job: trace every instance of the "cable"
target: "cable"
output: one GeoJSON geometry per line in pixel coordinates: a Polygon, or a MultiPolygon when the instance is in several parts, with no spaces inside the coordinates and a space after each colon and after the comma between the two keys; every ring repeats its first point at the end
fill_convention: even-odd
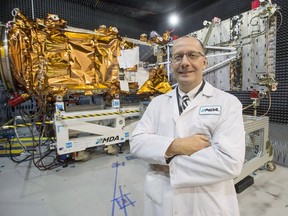
{"type": "Polygon", "coordinates": [[[269,101],[269,105],[267,111],[262,115],[259,117],[263,117],[267,115],[271,107],[272,102],[271,97],[270,91],[267,91],[267,93],[269,101]]]}
{"type": "Polygon", "coordinates": [[[243,111],[253,106],[254,104],[253,103],[243,108],[242,107],[242,111],[243,111]]]}
{"type": "Polygon", "coordinates": [[[282,13],[278,10],[276,10],[276,14],[277,12],[280,16],[280,22],[278,27],[276,31],[278,32],[278,31],[282,25],[283,21],[283,17],[282,13]]]}
{"type": "Polygon", "coordinates": [[[17,163],[21,163],[25,161],[27,161],[27,159],[31,156],[29,155],[25,157],[26,158],[19,160],[15,158],[17,157],[13,157],[12,148],[12,144],[9,138],[7,138],[7,141],[9,145],[9,156],[11,157],[9,157],[13,162],[17,163]]]}
{"type": "MultiPolygon", "coordinates": [[[[30,116],[24,109],[19,109],[20,117],[24,123],[32,123],[32,126],[27,126],[31,134],[32,145],[32,149],[29,150],[21,141],[20,137],[17,130],[15,128],[14,133],[23,150],[31,154],[26,156],[22,159],[18,159],[19,156],[13,158],[12,148],[12,144],[9,137],[6,141],[9,143],[10,155],[11,160],[17,163],[21,163],[25,161],[32,160],[36,168],[41,171],[50,170],[58,167],[63,165],[64,163],[57,158],[57,155],[50,155],[57,151],[53,150],[50,150],[48,145],[52,142],[55,142],[55,138],[52,136],[48,137],[44,142],[43,139],[47,134],[51,133],[53,128],[48,126],[44,124],[46,119],[51,119],[53,113],[48,111],[47,114],[48,105],[44,102],[40,108],[36,110],[37,111],[30,116]],[[43,123],[41,125],[37,125],[33,122],[38,122],[39,120],[43,123]],[[36,136],[35,131],[35,127],[37,129],[38,133],[37,132],[38,139],[34,136],[36,136]],[[52,158],[48,163],[46,158],[52,158]]],[[[46,102],[46,96],[39,96],[46,102]]],[[[16,117],[15,120],[16,122],[16,117]]]]}
{"type": "MultiPolygon", "coordinates": [[[[4,126],[9,125],[12,121],[13,123],[13,119],[8,120],[7,122],[2,125],[1,124],[1,128],[4,126]]],[[[8,114],[7,115],[8,117],[8,114]]]]}
{"type": "MultiPolygon", "coordinates": [[[[27,148],[26,147],[22,142],[19,137],[16,126],[14,129],[14,132],[19,143],[24,151],[25,152],[27,152],[27,148]]],[[[17,125],[17,121],[16,123],[17,117],[14,117],[14,125],[17,125]]]]}

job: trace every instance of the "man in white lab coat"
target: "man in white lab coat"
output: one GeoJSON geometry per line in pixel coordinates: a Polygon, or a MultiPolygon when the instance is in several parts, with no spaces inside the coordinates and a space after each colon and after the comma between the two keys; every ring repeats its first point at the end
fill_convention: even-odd
{"type": "Polygon", "coordinates": [[[168,93],[154,98],[149,105],[130,138],[130,147],[133,154],[149,163],[149,168],[145,183],[145,197],[144,216],[239,216],[238,202],[234,186],[233,179],[240,174],[243,165],[245,153],[245,135],[242,114],[242,105],[236,97],[214,87],[202,79],[203,70],[206,68],[207,62],[205,55],[205,50],[201,42],[196,38],[185,36],[174,42],[171,59],[171,67],[178,83],[177,87],[168,93]],[[185,94],[186,99],[182,99],[185,94]]]}

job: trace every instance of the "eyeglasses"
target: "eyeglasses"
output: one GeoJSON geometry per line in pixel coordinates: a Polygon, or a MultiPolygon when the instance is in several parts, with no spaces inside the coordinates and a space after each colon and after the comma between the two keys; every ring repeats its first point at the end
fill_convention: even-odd
{"type": "Polygon", "coordinates": [[[198,52],[190,51],[192,52],[182,53],[172,55],[171,60],[174,64],[180,64],[182,62],[184,55],[188,58],[189,61],[192,61],[197,59],[201,56],[204,57],[204,54],[200,53],[202,52],[198,52]]]}

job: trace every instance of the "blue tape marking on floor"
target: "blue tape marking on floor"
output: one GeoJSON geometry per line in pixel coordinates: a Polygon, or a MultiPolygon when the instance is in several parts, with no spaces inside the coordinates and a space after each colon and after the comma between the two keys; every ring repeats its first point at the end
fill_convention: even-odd
{"type": "Polygon", "coordinates": [[[112,164],[112,168],[116,167],[114,185],[114,190],[112,204],[112,216],[114,216],[115,203],[114,201],[116,194],[117,177],[118,175],[118,160],[117,162],[112,164]]]}
{"type": "Polygon", "coordinates": [[[128,216],[126,207],[129,206],[136,206],[133,204],[137,201],[131,201],[128,196],[131,193],[127,193],[123,194],[121,185],[118,187],[119,189],[120,196],[118,197],[116,197],[116,193],[117,193],[116,189],[117,187],[118,171],[118,167],[121,166],[125,166],[125,162],[120,163],[119,164],[117,160],[117,162],[112,164],[112,168],[116,168],[115,172],[114,189],[113,195],[112,206],[112,216],[114,216],[115,208],[115,201],[118,205],[119,209],[124,211],[125,216],[128,216]]]}

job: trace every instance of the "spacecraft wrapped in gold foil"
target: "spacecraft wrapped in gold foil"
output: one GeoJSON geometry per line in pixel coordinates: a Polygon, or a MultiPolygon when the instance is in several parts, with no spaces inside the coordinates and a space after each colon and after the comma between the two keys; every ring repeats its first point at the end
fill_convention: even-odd
{"type": "Polygon", "coordinates": [[[140,35],[140,41],[147,42],[150,44],[153,44],[162,45],[162,46],[168,43],[171,39],[170,34],[172,33],[169,31],[165,31],[162,35],[161,37],[156,31],[152,31],[151,30],[149,39],[147,39],[147,34],[144,33],[140,35]]]}
{"type": "MultiPolygon", "coordinates": [[[[54,14],[50,14],[44,19],[29,20],[21,11],[16,10],[14,20],[6,24],[7,32],[7,51],[10,64],[9,65],[10,69],[1,73],[11,73],[10,75],[2,74],[6,83],[13,83],[12,86],[6,85],[9,90],[20,91],[23,93],[27,93],[29,97],[35,97],[39,105],[44,97],[53,102],[59,96],[63,96],[67,94],[79,94],[89,95],[106,93],[112,97],[121,94],[119,78],[119,64],[117,58],[120,54],[121,50],[134,48],[136,44],[123,40],[120,36],[116,27],[107,27],[103,24],[93,31],[77,31],[67,26],[67,22],[54,14]]],[[[163,93],[167,92],[171,88],[162,72],[157,71],[138,92],[137,94],[150,92],[152,94],[156,91],[163,93]]],[[[126,68],[125,71],[137,71],[137,64],[134,67],[126,68]]],[[[130,86],[134,89],[137,85],[130,86]]],[[[163,71],[162,67],[159,71],[163,71]]]]}
{"type": "Polygon", "coordinates": [[[166,93],[173,89],[172,88],[167,79],[167,73],[165,69],[164,70],[164,65],[162,65],[158,68],[151,68],[149,71],[149,78],[138,91],[137,94],[150,93],[150,94],[159,93],[166,93]]]}
{"type": "Polygon", "coordinates": [[[69,31],[66,27],[66,21],[59,19],[58,15],[49,14],[45,20],[38,19],[31,21],[18,10],[16,15],[8,30],[9,58],[12,68],[11,72],[16,86],[29,94],[36,97],[41,94],[50,95],[54,97],[57,95],[64,95],[68,92],[80,92],[89,94],[92,92],[100,93],[107,92],[108,90],[118,78],[118,66],[117,57],[120,53],[120,49],[121,37],[119,36],[117,28],[113,27],[100,26],[94,33],[85,33],[69,31]]]}

